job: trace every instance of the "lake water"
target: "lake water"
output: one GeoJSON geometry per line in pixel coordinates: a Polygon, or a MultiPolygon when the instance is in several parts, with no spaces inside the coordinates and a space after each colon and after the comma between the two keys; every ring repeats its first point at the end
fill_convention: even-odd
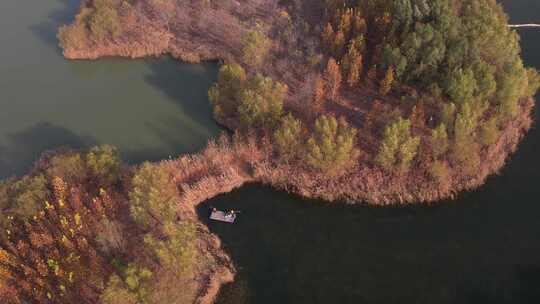
{"type": "MultiPolygon", "coordinates": [[[[330,207],[322,202],[302,200],[261,186],[252,185],[214,199],[200,208],[201,217],[206,217],[206,207],[234,208],[242,211],[237,225],[209,224],[211,230],[219,235],[239,270],[237,281],[225,288],[219,296],[218,303],[465,303],[540,303],[540,174],[538,156],[540,152],[540,133],[533,127],[501,175],[490,178],[488,183],[477,191],[460,195],[458,199],[431,206],[382,208],[338,205],[330,207]]],[[[216,64],[186,65],[169,59],[133,60],[108,59],[92,62],[63,60],[54,37],[58,25],[69,21],[78,7],[78,0],[0,0],[0,177],[22,174],[44,150],[65,146],[80,148],[99,143],[110,143],[119,147],[125,159],[131,162],[164,158],[200,149],[208,139],[217,135],[220,130],[212,120],[206,90],[216,78],[216,64]]],[[[504,0],[514,22],[540,22],[540,4],[537,0],[504,0]]],[[[525,62],[540,69],[540,29],[522,29],[521,33],[525,62]]]]}
{"type": "Polygon", "coordinates": [[[204,146],[208,139],[220,133],[219,129],[212,119],[211,109],[206,96],[207,88],[217,79],[217,65],[212,63],[197,65],[183,64],[168,58],[141,60],[106,59],[93,62],[64,60],[57,45],[56,34],[58,26],[71,20],[79,5],[79,0],[51,0],[41,1],[19,0],[0,0],[0,108],[0,177],[23,174],[44,150],[65,146],[81,148],[100,143],[109,143],[118,147],[126,160],[133,162],[158,159],[177,155],[182,152],[194,152],[204,146]]]}

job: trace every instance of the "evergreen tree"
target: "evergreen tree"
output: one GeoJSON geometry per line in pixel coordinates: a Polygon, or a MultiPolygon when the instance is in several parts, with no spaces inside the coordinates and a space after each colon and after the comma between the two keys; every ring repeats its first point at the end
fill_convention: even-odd
{"type": "Polygon", "coordinates": [[[301,133],[302,131],[302,126],[301,121],[295,119],[290,113],[281,120],[281,125],[274,133],[274,139],[278,153],[283,161],[288,162],[296,157],[300,154],[302,143],[301,133]]]}
{"type": "Polygon", "coordinates": [[[441,123],[438,127],[432,130],[432,133],[430,141],[431,147],[435,158],[437,158],[446,153],[448,149],[449,145],[447,131],[446,127],[444,123],[441,123]]]}
{"type": "Polygon", "coordinates": [[[262,127],[268,129],[272,129],[276,127],[280,120],[283,113],[283,103],[288,90],[287,86],[279,82],[274,81],[270,78],[257,75],[250,82],[249,86],[241,92],[239,97],[240,101],[238,108],[238,114],[243,127],[247,129],[251,127],[262,127]]]}
{"type": "Polygon", "coordinates": [[[416,155],[420,141],[420,137],[413,137],[410,132],[411,124],[409,120],[399,118],[398,120],[388,125],[385,129],[383,139],[376,160],[379,165],[387,170],[391,170],[397,168],[402,172],[408,171],[411,162],[416,155]]]}
{"type": "Polygon", "coordinates": [[[214,115],[219,120],[235,115],[237,110],[239,94],[246,85],[247,77],[243,68],[237,64],[229,64],[221,66],[218,76],[218,82],[211,87],[208,93],[210,101],[212,102],[214,109],[214,115]]]}
{"type": "Polygon", "coordinates": [[[343,118],[337,119],[332,116],[325,116],[323,115],[316,120],[313,135],[308,139],[307,146],[306,161],[312,168],[323,172],[332,175],[337,173],[343,169],[359,156],[359,151],[356,147],[356,138],[357,130],[349,125],[343,118]]]}
{"type": "Polygon", "coordinates": [[[177,205],[177,191],[176,186],[172,181],[167,171],[159,166],[148,163],[144,163],[137,171],[132,181],[132,189],[129,194],[130,202],[131,203],[130,210],[131,215],[134,220],[146,230],[160,224],[174,221],[176,217],[177,205]]]}

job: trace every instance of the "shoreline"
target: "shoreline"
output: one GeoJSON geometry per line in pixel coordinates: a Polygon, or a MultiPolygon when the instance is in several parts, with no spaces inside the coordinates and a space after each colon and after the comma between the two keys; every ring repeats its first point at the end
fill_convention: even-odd
{"type": "MultiPolygon", "coordinates": [[[[208,146],[199,153],[181,156],[177,159],[159,161],[153,164],[166,168],[180,192],[178,207],[184,216],[193,220],[204,229],[205,225],[200,220],[194,210],[197,206],[218,195],[227,193],[248,183],[259,183],[309,199],[320,199],[331,202],[363,203],[376,205],[432,204],[447,198],[454,198],[460,192],[475,189],[483,185],[488,177],[499,172],[518,147],[520,142],[532,125],[533,98],[520,100],[517,118],[503,123],[499,137],[495,143],[480,150],[479,155],[482,163],[471,176],[451,164],[448,156],[441,161],[449,167],[449,178],[445,184],[434,181],[427,174],[426,167],[431,160],[421,159],[407,174],[386,171],[369,161],[358,161],[345,172],[331,177],[311,171],[301,164],[291,165],[280,163],[275,158],[271,140],[267,138],[260,139],[252,134],[242,138],[235,137],[231,140],[225,137],[210,140],[208,146]]],[[[155,26],[150,18],[139,24],[127,26],[126,35],[107,40],[78,49],[63,49],[65,59],[78,60],[95,60],[106,57],[137,58],[158,57],[167,55],[187,63],[217,60],[227,63],[236,62],[249,66],[238,53],[242,35],[232,37],[222,29],[200,26],[208,32],[197,33],[197,26],[180,24],[175,32],[156,22],[155,26]]],[[[222,267],[207,278],[197,303],[208,304],[213,302],[223,284],[234,280],[235,271],[229,256],[224,251],[217,236],[213,235],[207,243],[224,261],[222,267]]],[[[252,68],[247,71],[252,74],[259,72],[289,84],[293,92],[287,101],[292,109],[302,97],[302,67],[297,67],[291,62],[292,66],[286,67],[269,66],[260,70],[252,68]]],[[[252,24],[238,24],[230,22],[240,34],[244,34],[256,26],[252,24]]],[[[261,24],[277,24],[280,19],[272,14],[263,17],[253,13],[262,19],[261,24]]],[[[219,125],[234,133],[236,121],[218,121],[219,125]]],[[[199,13],[187,4],[186,20],[195,20],[199,13]]],[[[211,17],[221,16],[221,12],[210,10],[209,15],[204,21],[211,22],[211,17]]]]}

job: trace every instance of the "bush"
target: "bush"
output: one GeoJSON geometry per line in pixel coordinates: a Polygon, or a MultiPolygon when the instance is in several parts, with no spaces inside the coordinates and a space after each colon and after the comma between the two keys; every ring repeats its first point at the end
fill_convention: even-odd
{"type": "Polygon", "coordinates": [[[239,93],[242,91],[246,84],[247,78],[245,71],[239,64],[230,64],[228,65],[223,65],[220,69],[218,77],[218,82],[211,87],[208,94],[214,108],[214,116],[219,120],[235,115],[237,110],[238,105],[239,93]]]}
{"type": "Polygon", "coordinates": [[[282,160],[288,163],[291,160],[297,157],[301,149],[302,141],[301,135],[302,129],[302,125],[301,121],[294,118],[293,114],[289,114],[281,120],[281,125],[274,133],[274,139],[277,150],[282,160]]]}
{"type": "Polygon", "coordinates": [[[249,85],[240,95],[240,103],[238,107],[238,113],[241,123],[244,128],[261,127],[268,129],[272,129],[276,127],[280,120],[283,113],[283,102],[288,90],[287,86],[279,82],[275,82],[271,78],[258,75],[251,80],[249,85]]]}
{"type": "Polygon", "coordinates": [[[61,154],[55,155],[49,159],[46,170],[46,174],[49,179],[54,179],[52,178],[58,177],[62,178],[65,182],[70,183],[79,183],[83,181],[87,176],[87,169],[84,161],[78,153],[67,153],[65,154],[61,154]]]}
{"type": "Polygon", "coordinates": [[[388,125],[385,129],[383,139],[376,160],[378,164],[387,170],[397,169],[403,172],[408,170],[411,162],[417,154],[420,138],[412,136],[410,131],[411,125],[410,120],[400,118],[396,121],[388,125]]]}
{"type": "Polygon", "coordinates": [[[163,232],[167,239],[165,240],[159,240],[149,234],[145,236],[144,241],[145,245],[153,252],[160,265],[169,271],[171,271],[177,275],[190,276],[196,253],[195,244],[195,228],[193,224],[187,223],[181,223],[181,224],[169,222],[163,226],[163,232]]]}
{"type": "Polygon", "coordinates": [[[38,213],[42,208],[45,201],[50,194],[47,187],[47,179],[42,175],[35,176],[26,176],[10,185],[9,190],[9,211],[25,219],[29,219],[38,213]]]}
{"type": "Polygon", "coordinates": [[[325,116],[323,115],[316,120],[313,135],[308,139],[307,146],[306,161],[312,168],[331,175],[335,174],[343,169],[359,156],[360,152],[356,147],[356,138],[357,130],[349,125],[342,117],[338,120],[332,116],[325,116]]]}
{"type": "Polygon", "coordinates": [[[137,171],[132,181],[132,189],[129,194],[130,202],[130,212],[133,219],[144,228],[148,229],[164,223],[174,221],[176,217],[177,205],[177,191],[176,186],[172,181],[167,171],[157,165],[153,165],[149,163],[144,163],[137,171]]]}
{"type": "Polygon", "coordinates": [[[242,50],[244,62],[255,67],[260,67],[267,55],[271,46],[271,42],[261,30],[255,30],[248,33],[243,39],[243,48],[242,50]]]}
{"type": "Polygon", "coordinates": [[[445,162],[441,161],[436,161],[434,162],[433,162],[430,168],[429,172],[431,176],[436,182],[440,184],[444,184],[448,183],[449,179],[449,169],[445,162]]]}
{"type": "Polygon", "coordinates": [[[435,158],[437,158],[447,152],[449,146],[448,137],[445,124],[441,123],[437,128],[432,130],[432,135],[430,141],[431,147],[435,158]]]}
{"type": "Polygon", "coordinates": [[[99,42],[103,40],[108,37],[117,38],[122,32],[122,27],[120,22],[120,18],[117,10],[115,1],[107,0],[94,0],[94,9],[93,13],[89,16],[89,27],[92,34],[94,40],[99,42]]]}
{"type": "Polygon", "coordinates": [[[114,147],[110,145],[103,145],[92,148],[87,154],[86,157],[86,162],[93,175],[106,183],[111,184],[115,182],[119,179],[120,175],[121,167],[121,162],[118,150],[114,147]]]}
{"type": "Polygon", "coordinates": [[[480,131],[480,139],[481,143],[485,146],[489,146],[495,144],[499,138],[500,134],[497,117],[492,117],[487,121],[482,124],[480,131]]]}

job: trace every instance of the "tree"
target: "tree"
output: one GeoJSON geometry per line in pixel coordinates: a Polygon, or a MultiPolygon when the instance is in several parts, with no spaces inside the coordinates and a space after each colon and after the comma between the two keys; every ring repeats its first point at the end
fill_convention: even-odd
{"type": "Polygon", "coordinates": [[[177,191],[176,186],[172,181],[167,171],[162,167],[148,163],[144,163],[137,171],[132,180],[132,188],[129,195],[131,205],[130,210],[131,215],[134,220],[145,229],[149,229],[159,224],[172,221],[176,218],[177,204],[177,191]]]}
{"type": "Polygon", "coordinates": [[[93,2],[94,10],[89,19],[89,27],[93,35],[95,41],[99,42],[103,40],[109,36],[113,38],[117,38],[122,32],[122,28],[116,6],[113,1],[105,0],[96,0],[93,2]]]}
{"type": "Polygon", "coordinates": [[[312,135],[307,142],[307,146],[306,161],[313,169],[318,170],[331,175],[336,174],[358,157],[360,153],[356,146],[356,138],[357,130],[349,125],[344,118],[337,119],[332,116],[327,116],[323,115],[316,120],[314,130],[312,135]]]}
{"type": "Polygon", "coordinates": [[[475,141],[475,137],[473,133],[476,131],[477,123],[477,118],[471,109],[469,103],[465,103],[461,108],[459,113],[457,115],[454,128],[454,141],[451,152],[452,160],[463,169],[466,174],[473,174],[480,163],[478,152],[479,148],[477,143],[475,141]]]}
{"type": "Polygon", "coordinates": [[[321,75],[319,74],[318,73],[314,80],[313,87],[313,103],[312,107],[313,107],[315,113],[320,113],[324,107],[325,95],[325,84],[323,79],[321,75]]]}
{"type": "Polygon", "coordinates": [[[270,49],[271,45],[271,40],[259,29],[250,32],[244,37],[242,42],[243,48],[242,50],[244,62],[252,66],[256,67],[260,67],[265,59],[270,49]]]}
{"type": "Polygon", "coordinates": [[[332,25],[329,23],[328,22],[322,34],[323,45],[331,52],[332,48],[333,48],[334,38],[335,34],[332,25]]]}
{"type": "Polygon", "coordinates": [[[431,146],[434,156],[434,158],[437,158],[446,153],[448,149],[449,145],[446,125],[442,122],[438,127],[432,130],[432,133],[430,141],[431,146]]]}
{"type": "Polygon", "coordinates": [[[498,120],[496,116],[494,116],[482,124],[481,123],[480,134],[480,140],[483,146],[490,146],[496,143],[500,136],[500,132],[498,124],[498,120]]]}
{"type": "Polygon", "coordinates": [[[177,275],[185,275],[189,277],[196,253],[195,242],[195,228],[194,224],[184,223],[179,224],[170,222],[164,224],[163,228],[163,232],[166,237],[166,240],[157,239],[150,234],[147,234],[144,239],[144,243],[154,254],[161,266],[168,270],[173,272],[177,275]]]}
{"type": "Polygon", "coordinates": [[[264,77],[261,75],[256,75],[250,82],[249,86],[241,92],[239,98],[238,113],[241,123],[244,128],[257,127],[262,127],[266,129],[274,129],[278,124],[283,113],[283,103],[289,88],[280,82],[274,81],[269,77],[264,77]]]}
{"type": "Polygon", "coordinates": [[[121,165],[120,157],[117,149],[110,145],[103,145],[101,146],[94,147],[86,154],[86,161],[87,165],[90,170],[96,177],[109,184],[115,183],[119,179],[120,175],[121,165]]]}
{"type": "Polygon", "coordinates": [[[353,87],[357,85],[359,81],[360,76],[363,66],[362,57],[358,51],[355,47],[354,43],[350,45],[349,50],[345,56],[343,60],[343,69],[346,74],[346,80],[349,87],[353,87]]]}
{"type": "Polygon", "coordinates": [[[123,272],[123,279],[117,275],[112,275],[108,283],[106,288],[101,297],[102,304],[116,304],[123,303],[130,304],[147,303],[147,298],[152,291],[150,287],[150,281],[154,274],[148,269],[135,264],[130,264],[123,272]]]}
{"type": "Polygon", "coordinates": [[[282,118],[281,125],[274,133],[274,139],[276,146],[278,152],[282,160],[287,163],[291,160],[298,156],[302,143],[301,135],[302,129],[302,124],[300,120],[295,119],[293,115],[289,113],[288,115],[282,118]]]}
{"type": "Polygon", "coordinates": [[[398,120],[388,125],[385,129],[383,139],[378,154],[375,161],[386,170],[391,170],[396,168],[402,172],[409,170],[410,163],[416,155],[420,141],[420,137],[413,137],[410,132],[411,124],[409,120],[399,118],[398,120]]]}
{"type": "Polygon", "coordinates": [[[384,78],[381,82],[379,90],[379,92],[382,96],[386,96],[391,90],[394,82],[394,70],[393,66],[389,66],[387,70],[384,78]]]}
{"type": "Polygon", "coordinates": [[[324,77],[326,82],[327,92],[330,98],[335,100],[337,98],[339,91],[341,85],[342,79],[340,68],[338,64],[334,58],[330,58],[328,61],[324,77]]]}
{"type": "Polygon", "coordinates": [[[526,96],[531,97],[532,97],[537,93],[539,88],[540,88],[540,75],[535,68],[528,68],[527,70],[526,68],[528,82],[528,86],[526,94],[526,96]]]}
{"type": "Polygon", "coordinates": [[[477,84],[474,75],[473,71],[470,69],[462,70],[464,69],[456,69],[450,73],[449,77],[446,83],[446,92],[453,102],[460,104],[472,101],[475,91],[477,91],[477,84]]]}
{"type": "Polygon", "coordinates": [[[214,107],[214,115],[219,120],[235,115],[238,107],[238,98],[240,93],[246,85],[247,77],[244,69],[239,64],[229,64],[221,66],[218,76],[218,82],[211,87],[208,94],[211,101],[214,107]]]}

